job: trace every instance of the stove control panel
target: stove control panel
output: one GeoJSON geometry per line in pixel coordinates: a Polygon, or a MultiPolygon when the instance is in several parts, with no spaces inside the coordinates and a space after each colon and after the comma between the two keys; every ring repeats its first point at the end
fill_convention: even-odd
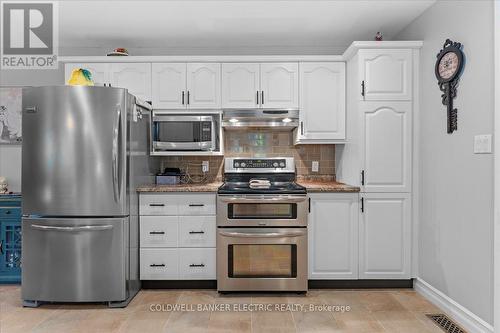
{"type": "Polygon", "coordinates": [[[287,166],[286,159],[233,159],[233,168],[243,168],[247,169],[256,168],[263,169],[284,168],[287,166]]]}

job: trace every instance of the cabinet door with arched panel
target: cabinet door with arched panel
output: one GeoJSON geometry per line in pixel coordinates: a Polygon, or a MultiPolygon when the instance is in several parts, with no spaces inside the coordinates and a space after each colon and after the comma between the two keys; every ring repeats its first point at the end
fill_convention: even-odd
{"type": "Polygon", "coordinates": [[[151,101],[151,63],[112,63],[110,68],[110,82],[112,87],[126,88],[132,94],[145,101],[151,101]]]}
{"type": "Polygon", "coordinates": [[[187,63],[187,105],[189,109],[215,109],[220,108],[221,104],[220,96],[221,74],[221,65],[218,63],[187,63]]]}
{"type": "Polygon", "coordinates": [[[261,100],[260,98],[261,107],[268,108],[297,109],[299,101],[298,94],[299,94],[298,67],[298,63],[263,63],[261,66],[261,100]]]}
{"type": "Polygon", "coordinates": [[[412,145],[411,122],[411,102],[364,102],[360,105],[362,117],[363,138],[362,165],[362,184],[364,192],[411,192],[411,149],[412,145]]]}
{"type": "Polygon", "coordinates": [[[158,109],[185,109],[187,105],[186,86],[186,63],[154,63],[152,66],[152,98],[153,108],[158,109]]]}
{"type": "Polygon", "coordinates": [[[259,107],[260,93],[260,65],[257,63],[224,63],[222,66],[222,108],[255,108],[259,107]]]}
{"type": "Polygon", "coordinates": [[[394,100],[412,100],[412,49],[367,49],[359,51],[359,62],[361,78],[360,97],[361,100],[383,100],[387,101],[394,100]]]}
{"type": "Polygon", "coordinates": [[[297,137],[299,142],[304,143],[328,143],[332,140],[344,140],[346,135],[345,122],[346,115],[345,92],[345,63],[341,62],[311,62],[311,63],[300,63],[300,123],[297,137]]]}

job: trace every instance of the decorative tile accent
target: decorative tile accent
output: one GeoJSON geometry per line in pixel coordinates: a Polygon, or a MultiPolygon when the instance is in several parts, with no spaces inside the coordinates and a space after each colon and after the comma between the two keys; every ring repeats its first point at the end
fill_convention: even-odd
{"type": "MultiPolygon", "coordinates": [[[[330,180],[335,180],[335,145],[294,145],[293,132],[287,132],[275,131],[265,129],[253,130],[229,131],[225,132],[225,157],[294,157],[295,159],[298,176],[308,176],[307,179],[314,179],[317,177],[323,179],[327,176],[330,180]],[[319,172],[315,173],[311,172],[312,161],[319,161],[319,172]]],[[[201,168],[202,161],[208,160],[210,164],[209,168],[209,172],[206,177],[206,181],[221,181],[223,173],[223,157],[193,156],[181,156],[179,157],[163,157],[161,162],[162,168],[169,167],[178,167],[182,170],[198,177],[202,175],[201,168]]]]}

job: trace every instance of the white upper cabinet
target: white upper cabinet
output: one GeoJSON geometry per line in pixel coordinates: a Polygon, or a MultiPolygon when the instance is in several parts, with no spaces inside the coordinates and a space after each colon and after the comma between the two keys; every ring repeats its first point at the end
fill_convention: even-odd
{"type": "Polygon", "coordinates": [[[363,211],[360,215],[359,252],[359,279],[406,279],[410,277],[411,249],[411,220],[410,193],[367,193],[361,194],[363,211]]]}
{"type": "Polygon", "coordinates": [[[152,66],[152,104],[154,108],[165,109],[185,109],[187,104],[186,103],[186,63],[154,63],[152,66]]]}
{"type": "Polygon", "coordinates": [[[109,78],[111,86],[123,88],[127,88],[130,93],[145,101],[151,101],[151,63],[112,63],[110,66],[110,74],[109,78]]]}
{"type": "Polygon", "coordinates": [[[359,51],[359,59],[361,79],[361,85],[364,86],[364,92],[360,96],[361,100],[412,100],[412,49],[368,49],[359,51]]]}
{"type": "Polygon", "coordinates": [[[159,109],[216,109],[220,108],[220,91],[221,73],[220,64],[216,63],[154,63],[152,71],[153,99],[153,107],[159,109]]]}
{"type": "Polygon", "coordinates": [[[364,178],[364,192],[410,192],[411,186],[411,102],[388,102],[384,103],[374,102],[363,102],[360,106],[362,114],[363,141],[362,164],[362,178],[364,178]]]}
{"type": "Polygon", "coordinates": [[[215,109],[221,107],[220,91],[221,81],[221,65],[217,63],[187,63],[187,107],[191,109],[215,109]]]}
{"type": "Polygon", "coordinates": [[[262,108],[273,108],[296,109],[299,107],[299,100],[298,96],[299,92],[299,82],[298,63],[262,63],[260,71],[261,76],[260,79],[261,96],[259,101],[262,108]]]}
{"type": "Polygon", "coordinates": [[[309,216],[308,233],[309,279],[358,279],[358,217],[359,201],[357,193],[310,193],[311,207],[309,216]]]}
{"type": "Polygon", "coordinates": [[[65,83],[67,84],[73,70],[77,68],[82,68],[90,71],[95,85],[98,86],[111,85],[112,87],[125,88],[132,94],[145,101],[151,101],[152,92],[151,91],[151,63],[67,63],[65,66],[65,83]]]}
{"type": "Polygon", "coordinates": [[[254,108],[259,107],[260,91],[260,65],[257,63],[224,63],[222,66],[222,108],[254,108]]]}
{"type": "Polygon", "coordinates": [[[300,63],[300,123],[297,137],[298,143],[328,143],[332,141],[345,139],[345,120],[346,116],[345,105],[345,63],[341,62],[323,62],[319,63],[300,63]]]}
{"type": "Polygon", "coordinates": [[[102,86],[109,84],[109,64],[105,63],[66,63],[65,66],[65,84],[67,84],[69,80],[74,69],[78,69],[80,68],[85,69],[90,71],[95,85],[98,86],[102,86]]]}

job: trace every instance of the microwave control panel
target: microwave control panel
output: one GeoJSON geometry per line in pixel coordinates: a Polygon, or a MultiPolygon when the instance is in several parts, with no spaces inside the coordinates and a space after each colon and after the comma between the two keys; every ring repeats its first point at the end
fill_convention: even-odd
{"type": "Polygon", "coordinates": [[[211,137],[212,123],[207,121],[205,121],[201,123],[201,138],[200,138],[202,142],[211,141],[212,138],[211,137]]]}

